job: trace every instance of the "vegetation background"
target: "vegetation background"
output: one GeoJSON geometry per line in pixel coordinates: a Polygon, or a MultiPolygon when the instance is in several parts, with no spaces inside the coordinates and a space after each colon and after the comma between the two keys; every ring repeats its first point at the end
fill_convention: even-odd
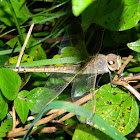
{"type": "MultiPolygon", "coordinates": [[[[49,73],[32,73],[18,74],[12,70],[3,68],[4,67],[15,67],[17,62],[19,53],[32,23],[35,23],[32,33],[26,47],[25,52],[22,58],[20,66],[23,67],[34,67],[48,65],[54,66],[55,65],[60,66],[74,64],[82,61],[86,61],[88,57],[100,53],[106,55],[110,53],[118,54],[123,58],[122,62],[135,50],[135,54],[132,61],[127,65],[121,76],[130,76],[138,75],[140,71],[139,62],[140,64],[140,26],[139,22],[140,16],[140,8],[139,0],[71,0],[36,0],[30,1],[26,0],[0,0],[0,67],[1,65],[0,74],[0,119],[1,123],[0,130],[0,138],[6,139],[11,138],[22,139],[24,134],[24,139],[41,139],[45,140],[52,139],[122,139],[138,139],[139,135],[139,102],[137,98],[133,97],[131,93],[121,86],[113,87],[106,83],[110,82],[108,74],[104,74],[99,84],[100,88],[95,96],[96,100],[96,114],[92,119],[95,124],[92,126],[85,124],[80,124],[76,117],[69,118],[58,124],[58,120],[65,116],[67,113],[48,114],[43,116],[41,120],[43,113],[51,109],[64,109],[75,114],[75,107],[80,111],[76,113],[85,117],[89,117],[88,106],[87,109],[78,107],[71,103],[57,101],[50,103],[44,110],[40,110],[53,98],[51,93],[58,94],[54,91],[43,87],[47,85],[54,83],[55,86],[63,82],[57,78],[47,81],[50,75],[49,73]],[[32,131],[32,136],[26,133],[31,123],[32,123],[28,132],[31,131],[33,124],[40,121],[32,131]]],[[[71,89],[71,84],[54,100],[63,100],[70,97],[71,89]]],[[[140,83],[138,81],[131,84],[138,92],[140,83]]],[[[77,90],[85,90],[86,87],[81,87],[77,90]]],[[[112,74],[114,77],[115,73],[112,74]]]]}

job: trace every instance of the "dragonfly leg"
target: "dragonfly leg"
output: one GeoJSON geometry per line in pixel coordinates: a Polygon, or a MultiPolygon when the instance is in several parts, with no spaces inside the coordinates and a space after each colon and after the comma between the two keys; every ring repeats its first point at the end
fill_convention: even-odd
{"type": "Polygon", "coordinates": [[[98,89],[100,88],[99,83],[103,75],[104,74],[100,74],[99,79],[98,77],[96,85],[98,89]]]}
{"type": "Polygon", "coordinates": [[[112,82],[113,77],[114,78],[111,74],[111,71],[109,71],[110,81],[112,87],[116,87],[118,85],[114,85],[112,82]]]}

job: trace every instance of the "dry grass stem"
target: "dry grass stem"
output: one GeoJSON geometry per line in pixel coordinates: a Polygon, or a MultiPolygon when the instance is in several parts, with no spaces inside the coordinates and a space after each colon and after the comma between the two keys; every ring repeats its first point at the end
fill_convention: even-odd
{"type": "Polygon", "coordinates": [[[128,84],[123,86],[130,91],[132,94],[133,92],[133,96],[134,94],[139,101],[140,101],[140,95],[138,91],[134,89],[131,85],[128,84]]]}
{"type": "Polygon", "coordinates": [[[16,125],[16,113],[14,105],[13,104],[12,111],[13,122],[13,126],[12,129],[15,129],[16,125]]]}
{"type": "Polygon", "coordinates": [[[122,73],[125,67],[129,62],[130,60],[131,62],[131,60],[136,53],[137,52],[133,52],[131,56],[130,54],[124,63],[123,63],[121,67],[117,73],[117,76],[116,74],[112,82],[117,81],[118,80],[118,76],[122,73]]]}
{"type": "MultiPolygon", "coordinates": [[[[30,134],[34,134],[43,133],[52,133],[57,131],[57,128],[55,127],[44,127],[40,129],[33,129],[30,134]]],[[[27,131],[19,131],[21,132],[17,131],[10,131],[9,133],[8,131],[7,137],[14,137],[21,136],[25,135],[27,131]]]]}
{"type": "MultiPolygon", "coordinates": [[[[136,63],[140,63],[140,62],[134,59],[132,59],[129,61],[136,63]]],[[[128,57],[122,57],[122,60],[127,60],[128,57]]]]}
{"type": "Polygon", "coordinates": [[[17,67],[19,67],[22,56],[28,41],[32,31],[34,24],[34,23],[31,25],[26,38],[20,53],[18,59],[16,66],[17,67]]]}

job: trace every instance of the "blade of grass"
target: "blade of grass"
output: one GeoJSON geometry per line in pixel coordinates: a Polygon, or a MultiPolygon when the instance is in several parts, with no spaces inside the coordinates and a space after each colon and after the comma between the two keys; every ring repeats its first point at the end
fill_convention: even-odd
{"type": "Polygon", "coordinates": [[[19,34],[19,38],[21,46],[22,46],[22,45],[24,41],[22,33],[17,19],[14,9],[10,1],[11,0],[7,0],[7,2],[8,4],[14,19],[15,23],[16,26],[19,34]]]}
{"type": "Polygon", "coordinates": [[[65,1],[59,4],[53,6],[53,7],[46,9],[43,11],[39,13],[37,13],[37,15],[42,13],[46,13],[47,12],[55,9],[67,3],[68,2],[70,1],[68,0],[66,1],[65,1]]]}
{"type": "MultiPolygon", "coordinates": [[[[37,66],[35,67],[40,66],[48,65],[59,64],[65,64],[70,63],[74,64],[81,61],[80,57],[66,57],[64,58],[47,59],[41,60],[30,62],[20,63],[20,67],[34,67],[37,66]]],[[[16,67],[16,65],[10,65],[8,66],[4,66],[6,67],[10,67],[8,68],[12,67],[16,67]]]]}
{"type": "Polygon", "coordinates": [[[56,101],[52,102],[47,106],[42,109],[38,115],[34,120],[30,126],[26,134],[24,135],[23,140],[25,140],[29,138],[29,134],[33,127],[35,123],[39,121],[41,118],[44,112],[45,112],[51,109],[56,109],[54,108],[65,110],[72,113],[79,115],[92,120],[95,123],[101,128],[102,128],[104,132],[114,139],[116,140],[120,139],[118,140],[126,140],[126,138],[119,132],[113,127],[112,127],[104,120],[99,116],[96,114],[95,113],[91,119],[90,117],[91,111],[90,111],[83,107],[69,102],[61,101],[56,101]],[[76,112],[75,113],[75,108],[77,108],[76,112]]]}

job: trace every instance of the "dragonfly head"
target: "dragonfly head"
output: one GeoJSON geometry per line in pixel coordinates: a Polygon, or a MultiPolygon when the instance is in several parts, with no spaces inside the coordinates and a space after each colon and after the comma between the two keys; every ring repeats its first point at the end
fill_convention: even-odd
{"type": "Polygon", "coordinates": [[[112,54],[108,54],[106,57],[107,64],[109,69],[112,71],[119,70],[121,66],[121,57],[118,55],[112,54]]]}

